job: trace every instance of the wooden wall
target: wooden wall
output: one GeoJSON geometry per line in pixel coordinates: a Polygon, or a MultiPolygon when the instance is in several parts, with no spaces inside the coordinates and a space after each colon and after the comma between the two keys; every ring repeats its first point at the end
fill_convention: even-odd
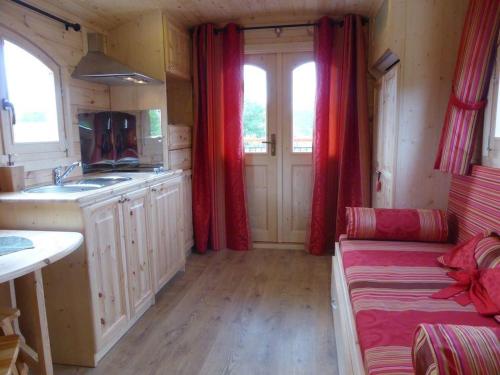
{"type": "Polygon", "coordinates": [[[387,49],[392,50],[401,59],[401,71],[399,85],[399,109],[398,113],[399,133],[397,141],[397,154],[395,172],[395,207],[446,208],[450,179],[448,175],[432,170],[450,91],[452,78],[468,0],[385,0],[373,22],[370,45],[370,65],[377,61],[387,49]]]}
{"type": "MultiPolygon", "coordinates": [[[[81,109],[98,110],[110,108],[109,87],[73,79],[70,76],[75,66],[86,51],[86,36],[88,29],[87,25],[83,23],[83,32],[66,31],[63,25],[17,5],[9,1],[0,1],[0,25],[16,32],[36,45],[54,59],[61,68],[63,84],[63,88],[68,98],[64,107],[65,115],[67,144],[68,148],[67,157],[56,157],[48,153],[39,153],[28,156],[17,156],[18,164],[25,164],[26,174],[26,184],[28,185],[51,181],[51,169],[57,164],[67,164],[80,159],[80,151],[77,118],[77,111],[81,109]]],[[[73,22],[82,22],[77,16],[60,11],[49,3],[41,1],[30,1],[35,5],[52,12],[73,22]]],[[[0,145],[0,155],[4,153],[0,145]]],[[[92,30],[101,32],[103,30],[92,30]]]]}

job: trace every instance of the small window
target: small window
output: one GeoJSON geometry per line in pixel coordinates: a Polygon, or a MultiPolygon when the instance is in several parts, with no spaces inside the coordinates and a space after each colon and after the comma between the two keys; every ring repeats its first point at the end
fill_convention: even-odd
{"type": "Polygon", "coordinates": [[[493,167],[500,167],[500,58],[498,44],[497,45],[496,61],[493,71],[489,89],[484,119],[483,145],[482,162],[485,165],[493,167]]]}
{"type": "Polygon", "coordinates": [[[313,131],[314,126],[315,110],[316,78],[315,62],[309,62],[301,65],[293,70],[292,81],[293,86],[292,93],[293,139],[293,152],[298,153],[308,153],[312,152],[313,131]]]}
{"type": "Polygon", "coordinates": [[[246,153],[267,153],[267,144],[262,142],[267,141],[267,76],[265,71],[261,68],[251,65],[244,65],[244,109],[243,114],[244,136],[244,149],[246,153]]]}
{"type": "Polygon", "coordinates": [[[498,94],[500,90],[500,81],[498,78],[498,73],[500,72],[496,72],[497,75],[495,84],[496,96],[496,103],[494,103],[494,105],[496,109],[496,114],[494,124],[494,137],[496,138],[500,138],[500,109],[499,111],[500,105],[500,95],[498,94]]]}
{"type": "Polygon", "coordinates": [[[149,109],[148,112],[149,123],[150,129],[150,134],[149,134],[151,138],[155,138],[162,137],[161,120],[161,110],[159,109],[149,109]]]}
{"type": "Polygon", "coordinates": [[[62,151],[66,149],[64,135],[64,125],[62,113],[62,92],[59,68],[50,57],[46,55],[35,46],[25,41],[21,38],[0,28],[0,93],[0,97],[4,104],[1,118],[2,128],[5,144],[5,153],[28,153],[32,154],[55,151],[62,151]]]}

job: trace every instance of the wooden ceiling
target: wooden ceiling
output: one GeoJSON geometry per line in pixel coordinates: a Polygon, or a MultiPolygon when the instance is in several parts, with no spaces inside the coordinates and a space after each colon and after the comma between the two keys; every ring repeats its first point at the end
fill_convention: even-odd
{"type": "Polygon", "coordinates": [[[108,30],[134,18],[140,14],[155,10],[164,10],[180,23],[189,26],[207,22],[219,23],[229,21],[237,21],[248,24],[263,24],[263,23],[313,19],[321,15],[342,15],[348,13],[355,13],[371,17],[379,8],[383,0],[45,0],[51,5],[76,15],[90,25],[94,25],[104,30],[108,30]]]}

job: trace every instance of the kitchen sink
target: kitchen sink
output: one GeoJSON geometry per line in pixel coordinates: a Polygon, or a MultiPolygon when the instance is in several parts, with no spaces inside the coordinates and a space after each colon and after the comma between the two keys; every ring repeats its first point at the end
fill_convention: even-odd
{"type": "Polygon", "coordinates": [[[98,177],[91,177],[78,179],[67,183],[73,185],[99,185],[100,187],[104,187],[131,180],[131,177],[113,176],[100,176],[98,177]]]}
{"type": "Polygon", "coordinates": [[[71,193],[88,191],[98,189],[104,187],[96,184],[66,184],[64,185],[50,185],[34,187],[28,188],[23,191],[30,193],[71,193]]]}
{"type": "Polygon", "coordinates": [[[101,177],[93,177],[83,178],[66,182],[61,185],[50,185],[31,187],[23,190],[28,193],[71,193],[88,191],[102,188],[113,185],[130,180],[130,177],[114,176],[105,176],[101,177]]]}

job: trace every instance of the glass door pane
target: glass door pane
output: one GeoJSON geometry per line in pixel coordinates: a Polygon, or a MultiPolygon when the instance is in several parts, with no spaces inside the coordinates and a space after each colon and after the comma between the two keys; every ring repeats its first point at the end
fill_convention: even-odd
{"type": "Polygon", "coordinates": [[[312,152],[313,129],[315,114],[316,75],[315,62],[307,62],[295,68],[292,74],[292,144],[293,142],[292,152],[297,153],[308,153],[312,152]]]}
{"type": "Polygon", "coordinates": [[[244,67],[244,109],[243,114],[244,136],[244,148],[246,153],[267,153],[267,144],[261,142],[267,141],[267,75],[265,70],[257,66],[246,64],[244,67]]]}

